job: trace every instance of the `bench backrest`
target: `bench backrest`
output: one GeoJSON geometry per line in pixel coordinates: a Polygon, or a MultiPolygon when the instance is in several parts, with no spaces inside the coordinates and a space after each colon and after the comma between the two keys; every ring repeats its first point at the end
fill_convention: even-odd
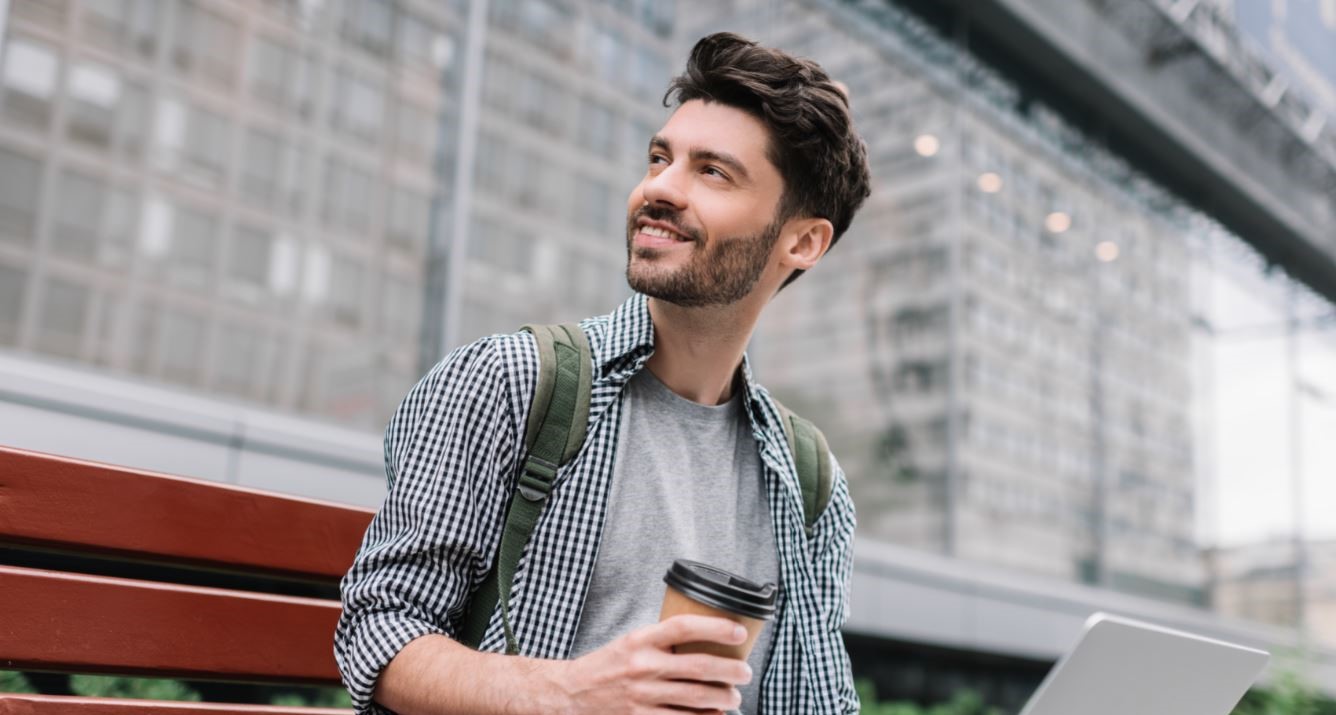
{"type": "MultiPolygon", "coordinates": [[[[0,447],[0,669],[95,673],[314,685],[339,685],[331,638],[339,613],[336,584],[348,568],[372,515],[372,510],[0,447]]],[[[0,694],[0,712],[126,712],[143,709],[133,701],[0,694]]],[[[226,706],[176,703],[172,711],[314,713],[322,709],[226,706]]]]}

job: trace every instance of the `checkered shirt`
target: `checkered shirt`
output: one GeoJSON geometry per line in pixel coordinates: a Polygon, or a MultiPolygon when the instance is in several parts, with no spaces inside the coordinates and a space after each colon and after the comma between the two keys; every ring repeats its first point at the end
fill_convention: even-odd
{"type": "MultiPolygon", "coordinates": [[[[530,333],[486,337],[452,352],[411,390],[388,425],[384,445],[389,494],[368,528],[352,567],[341,583],[343,609],[335,637],[335,657],[358,713],[388,713],[371,699],[379,673],[407,642],[430,632],[456,637],[471,593],[487,578],[497,553],[506,510],[522,464],[527,415],[538,376],[537,346],[530,333]]],[[[844,474],[835,463],[831,500],[807,536],[798,477],[774,401],[754,379],[744,356],[745,411],[762,459],[780,569],[780,579],[771,658],[762,678],[760,713],[810,715],[857,713],[860,707],[840,629],[847,618],[855,517],[844,474]]],[[[624,386],[653,353],[653,328],[645,296],[636,294],[613,313],[581,322],[595,357],[588,435],[579,455],[561,469],[514,577],[509,613],[522,656],[568,659],[595,564],[608,506],[624,386]]],[[[479,650],[503,652],[506,645],[497,608],[479,650]]]]}

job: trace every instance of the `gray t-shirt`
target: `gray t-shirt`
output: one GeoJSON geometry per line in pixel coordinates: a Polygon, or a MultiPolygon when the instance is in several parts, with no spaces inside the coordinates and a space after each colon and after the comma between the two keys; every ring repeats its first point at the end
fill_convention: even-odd
{"type": "MultiPolygon", "coordinates": [[[[778,582],[778,563],[764,478],[756,444],[738,394],[720,406],[701,405],[674,394],[647,369],[640,370],[626,386],[606,524],[571,656],[577,658],[632,630],[658,621],[665,585],[662,578],[675,559],[691,559],[721,568],[758,582],[778,582]]],[[[771,623],[766,623],[748,660],[753,672],[752,682],[740,687],[743,714],[757,712],[760,686],[772,644],[771,623]]]]}

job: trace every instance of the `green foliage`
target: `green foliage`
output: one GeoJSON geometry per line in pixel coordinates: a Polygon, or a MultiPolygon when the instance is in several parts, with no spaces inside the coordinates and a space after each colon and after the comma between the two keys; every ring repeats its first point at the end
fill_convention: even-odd
{"type": "Polygon", "coordinates": [[[1336,715],[1336,702],[1322,696],[1299,676],[1291,671],[1282,671],[1271,688],[1265,689],[1254,688],[1248,692],[1234,711],[1232,715],[1336,715]]]}
{"type": "Polygon", "coordinates": [[[352,704],[348,692],[340,688],[321,688],[317,689],[306,689],[302,692],[285,692],[277,694],[270,699],[270,704],[278,706],[318,707],[331,708],[351,708],[352,704]]]}
{"type": "Polygon", "coordinates": [[[926,707],[907,702],[878,702],[876,695],[875,688],[869,680],[861,679],[855,684],[861,703],[860,715],[1002,715],[1000,710],[986,706],[977,694],[967,691],[956,694],[950,701],[926,707]]]}
{"type": "Polygon", "coordinates": [[[70,687],[77,695],[95,697],[124,698],[181,701],[197,701],[201,699],[199,693],[177,680],[138,678],[115,676],[85,675],[73,675],[70,680],[70,687]]]}
{"type": "MultiPolygon", "coordinates": [[[[197,702],[202,700],[201,694],[194,688],[180,680],[93,675],[71,675],[70,688],[77,696],[197,702]]],[[[266,686],[257,694],[271,705],[307,707],[352,708],[351,700],[346,690],[334,687],[300,687],[266,686]]],[[[22,672],[0,670],[0,693],[33,693],[37,692],[22,672]]]]}
{"type": "Polygon", "coordinates": [[[21,673],[13,671],[0,671],[0,692],[9,693],[32,693],[36,692],[21,673]]]}

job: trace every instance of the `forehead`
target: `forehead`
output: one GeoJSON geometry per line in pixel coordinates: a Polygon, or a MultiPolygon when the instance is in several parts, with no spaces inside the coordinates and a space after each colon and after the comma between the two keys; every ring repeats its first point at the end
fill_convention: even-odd
{"type": "Polygon", "coordinates": [[[743,110],[716,102],[705,102],[701,100],[691,100],[681,105],[666,122],[659,135],[668,141],[674,152],[682,153],[698,150],[728,153],[744,163],[749,171],[755,172],[767,170],[776,171],[768,157],[769,131],[760,120],[743,110]]]}

